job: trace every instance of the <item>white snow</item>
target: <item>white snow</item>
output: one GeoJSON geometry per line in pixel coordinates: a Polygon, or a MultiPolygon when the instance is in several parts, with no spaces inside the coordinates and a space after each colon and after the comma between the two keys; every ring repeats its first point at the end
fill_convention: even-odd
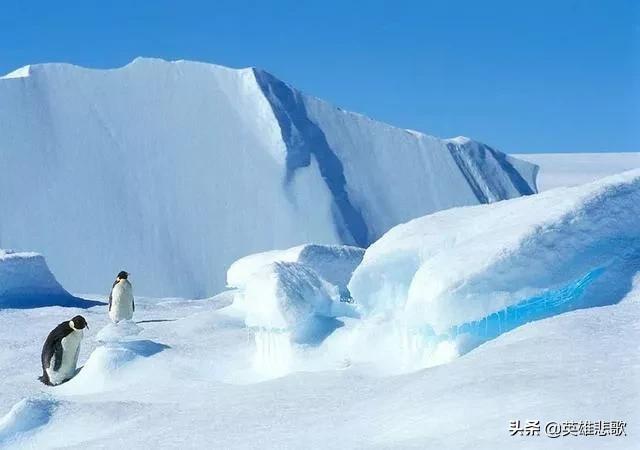
{"type": "Polygon", "coordinates": [[[533,191],[532,165],[513,161],[500,153],[472,141],[459,144],[424,135],[417,135],[338,109],[301,93],[260,70],[234,69],[200,63],[139,58],[122,69],[92,70],[65,64],[36,64],[29,67],[29,76],[20,80],[0,79],[0,191],[21,194],[0,196],[0,210],[21,212],[2,215],[0,246],[40,251],[48,257],[52,269],[65,286],[75,292],[106,292],[115,274],[123,269],[132,273],[136,293],[169,296],[207,297],[223,289],[225,268],[243,255],[307,243],[368,245],[395,224],[441,209],[512,197],[533,191]]]}
{"type": "Polygon", "coordinates": [[[362,259],[364,250],[356,247],[336,246],[306,245],[285,250],[249,255],[232,264],[227,274],[228,285],[236,288],[233,305],[228,308],[229,313],[243,319],[246,326],[253,329],[256,344],[255,367],[257,371],[269,376],[277,376],[292,371],[293,344],[318,345],[337,328],[343,325],[336,317],[355,316],[355,311],[342,301],[350,299],[346,285],[353,271],[362,259]]]}
{"type": "Polygon", "coordinates": [[[613,306],[575,311],[520,327],[445,365],[400,376],[378,376],[366,365],[354,363],[337,368],[291,374],[271,381],[237,384],[238,378],[252,370],[254,344],[245,326],[214,310],[221,305],[204,301],[139,299],[140,320],[166,319],[175,321],[141,323],[144,332],[138,338],[171,347],[148,356],[118,347],[104,347],[92,337],[108,320],[105,306],[82,311],[90,325],[80,359],[89,372],[66,385],[49,389],[36,382],[42,339],[51,326],[76,314],[77,310],[57,307],[28,310],[0,310],[0,371],[3,375],[0,396],[0,446],[13,449],[81,448],[85,449],[140,448],[261,448],[294,449],[357,448],[396,449],[419,448],[494,449],[498,448],[615,449],[625,450],[637,447],[640,362],[638,349],[640,315],[639,302],[626,302],[613,306]],[[558,437],[509,437],[510,419],[551,421],[616,420],[627,421],[626,437],[558,437]],[[30,327],[20,326],[28,319],[30,327]]]}
{"type": "Polygon", "coordinates": [[[361,263],[365,249],[349,246],[307,244],[284,250],[276,250],[249,255],[238,260],[231,265],[227,272],[227,286],[239,288],[245,286],[250,277],[261,271],[266,266],[275,262],[297,262],[309,267],[325,280],[341,288],[346,286],[354,270],[361,263]]]}
{"type": "Polygon", "coordinates": [[[640,167],[640,153],[636,152],[622,153],[610,152],[612,153],[556,153],[534,154],[516,154],[517,159],[531,162],[541,167],[537,180],[538,187],[540,191],[552,189],[556,187],[573,186],[590,182],[604,177],[640,167]]]}
{"type": "Polygon", "coordinates": [[[133,321],[129,320],[123,320],[117,323],[109,323],[96,334],[95,339],[96,341],[105,343],[112,342],[117,342],[139,334],[143,329],[133,321]]]}

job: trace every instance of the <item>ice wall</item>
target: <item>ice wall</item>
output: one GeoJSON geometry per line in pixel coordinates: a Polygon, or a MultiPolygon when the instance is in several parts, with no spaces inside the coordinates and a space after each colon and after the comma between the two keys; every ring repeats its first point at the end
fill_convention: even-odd
{"type": "Polygon", "coordinates": [[[36,248],[47,254],[52,268],[66,287],[77,292],[106,293],[115,274],[122,269],[131,272],[137,294],[203,297],[214,294],[224,286],[224,273],[229,264],[246,254],[305,243],[368,245],[395,224],[444,208],[512,197],[533,192],[532,164],[515,161],[485,146],[478,153],[475,143],[447,141],[392,127],[336,108],[301,93],[263,71],[248,69],[235,70],[209,64],[138,59],[125,67],[111,70],[91,70],[64,64],[32,65],[0,80],[0,192],[0,209],[21,212],[0,217],[0,245],[21,249],[36,248]],[[494,196],[478,196],[478,188],[494,196]]]}

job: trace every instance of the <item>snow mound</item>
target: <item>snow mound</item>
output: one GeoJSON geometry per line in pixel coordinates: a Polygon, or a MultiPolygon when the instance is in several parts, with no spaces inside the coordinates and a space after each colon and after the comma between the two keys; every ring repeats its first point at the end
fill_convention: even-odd
{"type": "Polygon", "coordinates": [[[640,169],[578,187],[556,189],[537,195],[481,206],[452,209],[417,219],[394,228],[368,249],[361,264],[355,271],[349,285],[355,301],[367,317],[383,321],[389,319],[412,337],[435,342],[455,340],[462,351],[524,323],[574,309],[618,303],[631,289],[634,277],[640,269],[640,169]]]}
{"type": "Polygon", "coordinates": [[[313,271],[326,281],[336,286],[344,297],[348,296],[347,284],[354,270],[361,263],[365,250],[357,247],[346,246],[307,244],[284,250],[278,250],[248,255],[232,264],[227,272],[227,284],[231,287],[244,287],[251,277],[257,274],[267,266],[275,262],[296,262],[305,266],[313,271]]]}
{"type": "Polygon", "coordinates": [[[241,256],[274,248],[285,248],[307,242],[367,246],[393,226],[442,209],[509,198],[535,192],[534,165],[518,161],[472,140],[448,141],[399,129],[340,109],[303,94],[264,71],[249,68],[237,70],[209,64],[139,58],[124,67],[110,70],[93,70],[65,64],[30,65],[28,77],[0,80],[0,192],[21,192],[21,196],[0,195],[0,210],[22,212],[0,216],[2,244],[20,248],[36,248],[48,255],[50,265],[64,286],[75,292],[102,292],[108,288],[108,279],[125,265],[135,276],[137,294],[207,298],[224,288],[224,271],[241,256]]]}
{"type": "Polygon", "coordinates": [[[8,443],[20,435],[45,425],[50,419],[57,405],[55,401],[46,399],[26,398],[15,404],[7,414],[0,419],[0,446],[8,443]]]}
{"type": "Polygon", "coordinates": [[[357,315],[354,309],[343,301],[350,298],[345,284],[364,254],[363,250],[356,247],[307,245],[284,250],[250,255],[239,260],[230,267],[227,277],[230,285],[239,288],[234,295],[234,301],[229,310],[242,317],[246,326],[253,330],[256,345],[255,366],[260,372],[278,375],[289,372],[295,350],[292,345],[316,346],[343,324],[337,317],[353,317],[357,315]]]}
{"type": "Polygon", "coordinates": [[[250,327],[291,331],[304,328],[311,319],[317,317],[331,317],[354,314],[341,300],[346,300],[346,284],[354,270],[361,261],[364,253],[363,249],[347,246],[327,246],[310,244],[283,250],[267,252],[247,256],[233,263],[227,273],[228,285],[239,289],[234,295],[233,308],[241,310],[245,316],[245,324],[250,327]]]}
{"type": "Polygon", "coordinates": [[[294,342],[311,344],[319,342],[338,325],[332,318],[343,316],[352,316],[356,314],[350,306],[340,301],[339,289],[322,278],[310,268],[300,263],[291,263],[278,262],[265,266],[262,270],[251,277],[243,288],[236,293],[232,307],[243,312],[245,324],[251,328],[276,331],[284,333],[291,333],[291,338],[294,342]],[[327,330],[323,325],[330,326],[332,330],[327,330]]]}
{"type": "Polygon", "coordinates": [[[43,256],[39,254],[30,252],[18,252],[0,249],[0,308],[28,308],[58,305],[64,306],[87,307],[97,305],[102,303],[75,298],[60,285],[49,269],[43,256]]]}
{"type": "Polygon", "coordinates": [[[63,394],[83,394],[99,392],[116,388],[124,383],[127,375],[137,375],[127,373],[126,369],[135,361],[154,355],[170,347],[163,344],[149,340],[126,340],[128,341],[108,342],[94,350],[87,361],[74,378],[56,388],[56,392],[63,394]]]}
{"type": "Polygon", "coordinates": [[[136,336],[142,332],[142,328],[133,321],[125,320],[116,324],[114,323],[110,323],[103,328],[96,334],[95,339],[96,341],[105,343],[122,341],[136,336]]]}

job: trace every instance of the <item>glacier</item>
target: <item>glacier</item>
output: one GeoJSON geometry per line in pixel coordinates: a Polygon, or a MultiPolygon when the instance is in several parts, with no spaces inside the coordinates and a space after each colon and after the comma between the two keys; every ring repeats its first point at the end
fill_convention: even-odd
{"type": "Polygon", "coordinates": [[[123,68],[104,70],[87,69],[67,64],[33,64],[0,78],[0,186],[2,211],[20,212],[0,216],[0,246],[44,252],[59,280],[72,292],[105,293],[118,270],[130,271],[138,294],[203,298],[219,292],[225,286],[224,269],[243,255],[309,243],[368,246],[395,225],[449,207],[486,203],[536,193],[537,166],[506,155],[486,145],[464,138],[440,139],[413,131],[396,128],[339,108],[297,90],[261,69],[233,69],[204,63],[138,58],[123,68]]]}

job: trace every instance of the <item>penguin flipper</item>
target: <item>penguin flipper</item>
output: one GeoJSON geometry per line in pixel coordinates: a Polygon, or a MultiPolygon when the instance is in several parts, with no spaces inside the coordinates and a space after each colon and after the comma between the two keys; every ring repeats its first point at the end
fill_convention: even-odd
{"type": "Polygon", "coordinates": [[[60,368],[62,364],[62,356],[63,352],[62,341],[58,340],[54,342],[53,365],[53,370],[57,372],[60,368]]]}
{"type": "Polygon", "coordinates": [[[109,295],[108,304],[108,311],[111,311],[112,303],[113,292],[113,288],[118,284],[118,280],[116,279],[113,284],[109,295]]]}

